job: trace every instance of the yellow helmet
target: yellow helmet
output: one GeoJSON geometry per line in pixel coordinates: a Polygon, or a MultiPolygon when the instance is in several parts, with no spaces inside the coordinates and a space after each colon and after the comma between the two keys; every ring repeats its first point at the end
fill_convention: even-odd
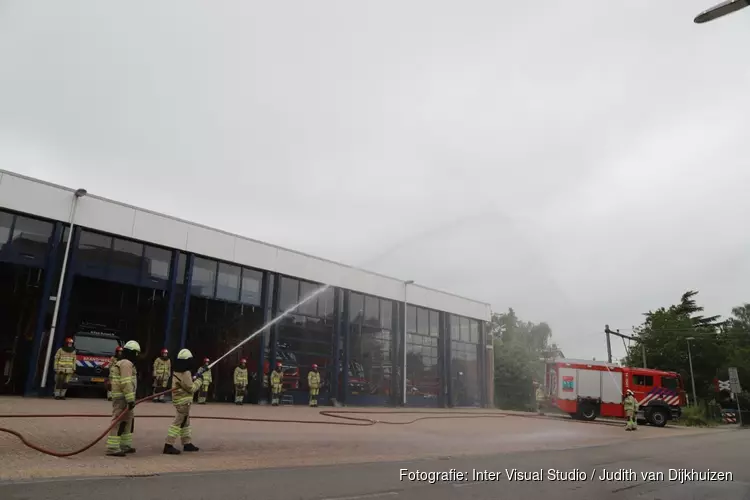
{"type": "Polygon", "coordinates": [[[191,359],[193,356],[190,350],[186,349],[181,349],[178,354],[177,359],[182,360],[184,360],[191,359]]]}
{"type": "Polygon", "coordinates": [[[139,353],[141,352],[141,348],[138,342],[133,340],[126,342],[124,346],[122,347],[125,349],[134,351],[139,353]]]}

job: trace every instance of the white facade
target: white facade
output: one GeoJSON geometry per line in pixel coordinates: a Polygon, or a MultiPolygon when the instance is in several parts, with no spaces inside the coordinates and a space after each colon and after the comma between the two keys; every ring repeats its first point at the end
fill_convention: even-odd
{"type": "MultiPolygon", "coordinates": [[[[287,249],[96,196],[88,194],[79,200],[75,218],[76,225],[169,248],[176,249],[227,262],[274,272],[397,301],[403,301],[405,293],[404,281],[287,249]]],[[[0,207],[66,223],[69,219],[74,195],[72,189],[6,171],[0,169],[0,207]]],[[[491,309],[489,304],[424,287],[412,283],[408,288],[407,303],[484,321],[490,321],[491,309]]]]}

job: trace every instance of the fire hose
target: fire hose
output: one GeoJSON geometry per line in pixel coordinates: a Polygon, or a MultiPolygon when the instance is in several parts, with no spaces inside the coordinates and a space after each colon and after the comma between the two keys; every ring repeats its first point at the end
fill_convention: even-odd
{"type": "MultiPolygon", "coordinates": [[[[380,420],[361,416],[354,416],[354,414],[408,414],[431,413],[408,410],[363,411],[345,410],[322,410],[318,414],[328,417],[347,421],[325,421],[294,419],[279,419],[244,417],[208,416],[190,416],[191,420],[213,420],[267,423],[290,423],[320,425],[357,426],[373,426],[377,424],[394,425],[408,425],[427,420],[466,418],[502,418],[509,415],[496,412],[488,412],[482,413],[473,411],[453,412],[449,415],[441,414],[436,414],[421,416],[410,420],[397,422],[380,420]]],[[[47,449],[30,441],[18,431],[0,426],[0,432],[15,436],[26,446],[39,452],[48,455],[61,458],[70,457],[85,452],[104,438],[126,415],[129,410],[127,408],[113,419],[109,426],[92,441],[81,448],[73,451],[61,452],[47,449]]],[[[111,415],[95,414],[1,414],[0,419],[22,418],[26,419],[37,418],[94,418],[111,417],[111,415]]],[[[136,401],[135,405],[174,392],[169,390],[163,392],[150,395],[136,401]]],[[[173,415],[144,415],[139,418],[174,418],[173,415]]]]}

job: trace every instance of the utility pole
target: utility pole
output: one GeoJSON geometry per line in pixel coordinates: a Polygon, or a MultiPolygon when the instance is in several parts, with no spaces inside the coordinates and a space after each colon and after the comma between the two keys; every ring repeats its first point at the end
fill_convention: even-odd
{"type": "MultiPolygon", "coordinates": [[[[607,343],[608,358],[608,362],[611,363],[612,361],[611,354],[611,350],[610,335],[615,335],[625,339],[638,342],[639,340],[638,338],[620,333],[618,328],[617,332],[610,330],[609,325],[605,325],[605,331],[607,343]]],[[[647,368],[646,357],[645,345],[641,342],[640,342],[642,353],[643,368],[647,368]]]]}

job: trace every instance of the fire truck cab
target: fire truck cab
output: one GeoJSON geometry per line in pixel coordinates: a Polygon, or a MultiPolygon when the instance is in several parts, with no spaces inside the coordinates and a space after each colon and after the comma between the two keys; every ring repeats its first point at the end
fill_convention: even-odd
{"type": "Polygon", "coordinates": [[[628,389],[632,390],[639,405],[637,419],[655,426],[662,427],[670,420],[680,419],[681,408],[686,405],[685,393],[682,379],[677,373],[643,368],[625,367],[597,361],[566,359],[558,359],[547,363],[545,386],[550,403],[577,419],[591,421],[599,417],[624,418],[623,398],[628,389]]]}

